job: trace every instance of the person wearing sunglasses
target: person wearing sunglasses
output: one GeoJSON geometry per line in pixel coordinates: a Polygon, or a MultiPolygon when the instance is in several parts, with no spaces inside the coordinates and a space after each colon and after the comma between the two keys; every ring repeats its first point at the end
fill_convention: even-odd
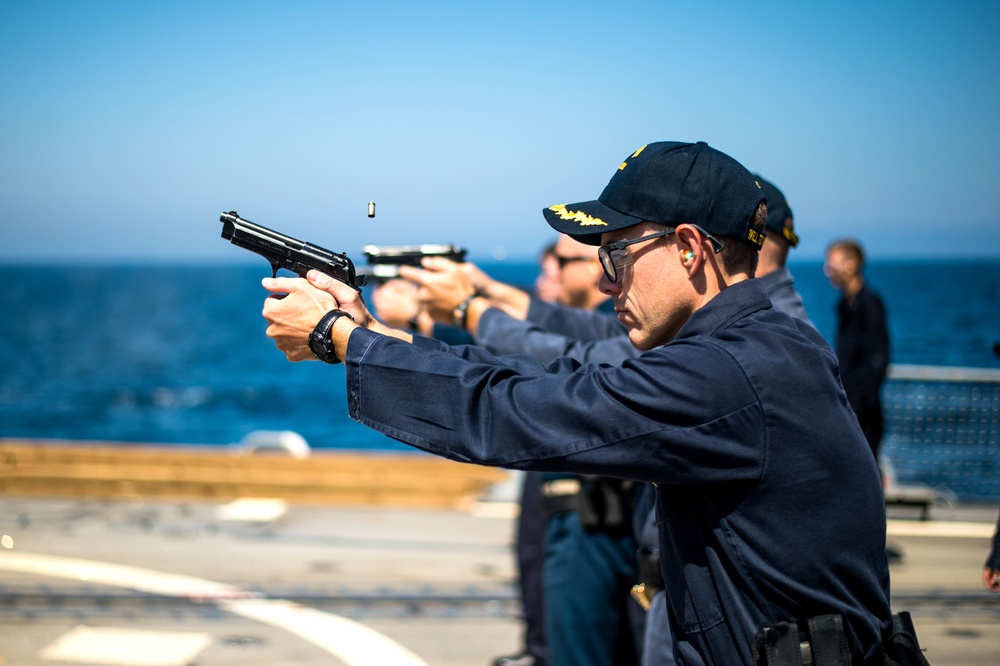
{"type": "MultiPolygon", "coordinates": [[[[305,278],[266,278],[264,288],[286,296],[264,302],[267,333],[291,362],[314,358],[345,363],[349,416],[414,447],[456,460],[515,469],[595,474],[655,484],[661,567],[676,660],[684,664],[781,664],[780,655],[811,651],[815,664],[883,664],[883,646],[895,641],[885,551],[885,512],[878,470],[841,386],[835,353],[812,326],[776,311],[754,275],[766,217],[766,197],[757,180],[736,160],[704,143],[661,142],[645,145],[624,158],[598,200],[552,206],[542,211],[551,228],[599,248],[603,270],[599,283],[640,355],[615,366],[560,358],[546,365],[528,356],[495,356],[477,347],[453,347],[385,327],[371,316],[356,291],[314,271],[305,278]]],[[[490,305],[474,297],[466,305],[462,316],[474,322],[490,305]]]]}
{"type": "MultiPolygon", "coordinates": [[[[649,663],[641,653],[644,615],[629,592],[636,582],[638,544],[632,530],[632,512],[638,484],[613,478],[557,472],[539,472],[538,508],[544,518],[540,580],[546,649],[545,663],[551,666],[635,666],[649,663]],[[580,632],[583,623],[590,629],[580,632]]],[[[529,354],[545,364],[563,356],[585,361],[619,364],[639,353],[627,340],[625,328],[617,321],[611,299],[597,288],[602,269],[595,249],[561,233],[551,253],[557,263],[561,297],[559,303],[549,303],[516,287],[495,280],[473,264],[427,259],[422,269],[401,266],[401,274],[419,286],[423,307],[443,322],[451,323],[452,313],[469,298],[482,297],[495,305],[469,329],[478,345],[494,354],[529,354]]],[[[493,661],[494,666],[525,666],[542,662],[535,656],[515,655],[493,661]]],[[[532,516],[523,504],[519,521],[532,516]]]]}
{"type": "MultiPolygon", "coordinates": [[[[486,297],[496,294],[498,302],[478,319],[474,333],[478,343],[494,353],[533,353],[544,362],[561,354],[585,361],[617,364],[639,353],[630,343],[619,344],[616,338],[627,335],[626,328],[608,329],[600,310],[587,313],[544,303],[540,299],[518,291],[514,297],[502,298],[516,288],[498,283],[484,274],[478,276],[475,284],[467,277],[474,271],[461,271],[454,263],[441,261],[431,270],[414,271],[410,278],[422,285],[432,310],[447,315],[466,299],[478,293],[486,297]]],[[[792,212],[783,193],[771,182],[755,175],[767,199],[766,240],[760,251],[756,274],[776,309],[806,322],[810,321],[787,264],[788,252],[798,244],[792,212]]],[[[647,609],[641,658],[644,666],[666,666],[673,664],[671,636],[665,618],[666,610],[662,579],[657,570],[658,550],[655,510],[636,518],[636,537],[640,540],[639,579],[632,592],[640,594],[647,609]]],[[[596,252],[564,235],[552,255],[562,268],[561,275],[577,287],[568,289],[569,293],[580,293],[587,285],[595,289],[601,271],[596,252]],[[595,264],[598,274],[581,271],[595,264]]],[[[591,645],[581,641],[573,647],[592,655],[599,654],[591,645]]],[[[602,253],[602,260],[614,271],[611,248],[602,253]]],[[[592,299],[578,299],[572,305],[585,308],[592,299]]],[[[573,625],[576,618],[562,612],[566,625],[573,625]]],[[[578,664],[587,663],[579,654],[571,654],[578,664]]],[[[619,243],[614,251],[623,252],[629,245],[619,243]]],[[[595,641],[601,635],[595,632],[587,636],[595,641]]],[[[582,588],[572,587],[572,593],[582,592],[582,588]]],[[[612,302],[606,299],[602,305],[613,306],[612,302]]],[[[553,566],[563,566],[553,558],[553,566]]],[[[713,249],[722,243],[716,239],[713,249]]],[[[646,493],[642,492],[644,506],[646,493]]]]}

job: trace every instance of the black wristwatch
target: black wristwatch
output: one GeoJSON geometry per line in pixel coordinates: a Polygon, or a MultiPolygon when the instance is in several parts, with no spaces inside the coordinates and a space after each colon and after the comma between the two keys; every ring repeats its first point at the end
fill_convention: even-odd
{"type": "Polygon", "coordinates": [[[452,323],[458,328],[465,329],[467,325],[468,315],[468,308],[472,300],[478,295],[475,291],[454,308],[451,314],[452,323]]]}
{"type": "Polygon", "coordinates": [[[340,317],[345,316],[353,321],[353,317],[343,310],[335,309],[326,313],[319,321],[309,337],[309,346],[315,357],[326,363],[335,364],[340,362],[335,355],[330,333],[335,323],[340,317]]]}

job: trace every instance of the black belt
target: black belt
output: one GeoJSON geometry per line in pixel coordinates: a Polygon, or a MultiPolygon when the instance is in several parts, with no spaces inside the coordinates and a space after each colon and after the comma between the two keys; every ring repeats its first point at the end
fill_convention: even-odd
{"type": "Polygon", "coordinates": [[[634,499],[634,483],[613,478],[584,475],[577,478],[555,479],[541,484],[541,502],[542,510],[549,515],[562,512],[575,511],[579,513],[581,525],[588,530],[602,531],[631,529],[631,512],[634,499]]]}
{"type": "MultiPolygon", "coordinates": [[[[753,655],[755,666],[849,666],[854,663],[849,647],[842,616],[831,614],[795,621],[781,622],[761,627],[754,640],[753,655]]],[[[921,650],[909,612],[902,611],[892,615],[892,634],[883,640],[884,662],[885,666],[930,666],[921,650]]]]}

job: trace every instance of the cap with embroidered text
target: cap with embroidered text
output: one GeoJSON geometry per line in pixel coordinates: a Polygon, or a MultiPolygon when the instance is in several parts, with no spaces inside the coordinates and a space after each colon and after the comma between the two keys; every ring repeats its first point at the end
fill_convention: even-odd
{"type": "Polygon", "coordinates": [[[573,204],[560,204],[542,210],[547,222],[557,231],[569,235],[586,244],[600,245],[601,234],[636,225],[644,221],[673,226],[685,223],[696,224],[710,234],[738,238],[759,248],[763,243],[765,235],[751,227],[754,211],[765,195],[755,177],[737,161],[704,143],[658,142],[641,147],[624,160],[597,200],[573,204]]]}

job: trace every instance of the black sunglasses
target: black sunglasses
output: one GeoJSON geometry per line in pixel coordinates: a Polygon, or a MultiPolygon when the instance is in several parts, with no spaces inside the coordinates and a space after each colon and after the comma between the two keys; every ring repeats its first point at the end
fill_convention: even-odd
{"type": "Polygon", "coordinates": [[[606,277],[613,283],[618,283],[620,267],[623,273],[631,258],[631,253],[623,253],[622,250],[631,245],[645,241],[669,235],[675,232],[675,227],[648,235],[636,238],[616,241],[602,246],[598,249],[598,255],[606,277]]]}
{"type": "Polygon", "coordinates": [[[590,261],[594,258],[591,256],[587,257],[583,256],[569,257],[553,254],[553,256],[556,260],[560,269],[561,270],[565,268],[567,264],[577,262],[590,261]]]}
{"type": "MultiPolygon", "coordinates": [[[[637,243],[673,234],[677,229],[674,227],[636,238],[616,241],[602,246],[598,249],[598,255],[606,277],[613,283],[617,283],[619,278],[619,271],[623,272],[631,262],[632,254],[621,251],[625,248],[637,243]]],[[[720,253],[724,247],[723,243],[697,225],[692,225],[712,242],[714,253],[720,253]]]]}

